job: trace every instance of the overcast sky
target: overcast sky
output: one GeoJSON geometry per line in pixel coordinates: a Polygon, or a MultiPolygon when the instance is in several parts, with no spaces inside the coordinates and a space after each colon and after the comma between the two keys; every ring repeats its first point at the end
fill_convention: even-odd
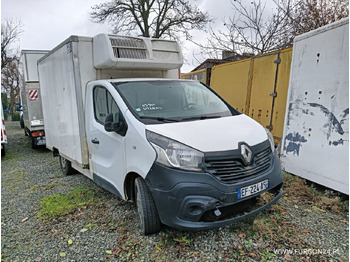
{"type": "MultiPolygon", "coordinates": [[[[39,50],[50,50],[66,39],[71,35],[90,36],[94,36],[100,33],[111,33],[111,27],[106,24],[98,24],[90,22],[89,14],[91,7],[102,2],[106,2],[110,0],[1,0],[1,18],[13,18],[18,19],[24,24],[24,32],[21,36],[19,45],[21,50],[35,49],[39,50]]],[[[228,17],[232,14],[229,0],[189,0],[194,3],[203,11],[208,11],[213,18],[216,18],[215,27],[220,26],[223,18],[228,17]]],[[[193,44],[189,43],[185,43],[183,52],[187,62],[182,68],[181,72],[189,72],[197,65],[196,61],[193,57],[193,51],[198,53],[193,44]]],[[[203,38],[204,33],[194,33],[194,38],[203,38]]]]}

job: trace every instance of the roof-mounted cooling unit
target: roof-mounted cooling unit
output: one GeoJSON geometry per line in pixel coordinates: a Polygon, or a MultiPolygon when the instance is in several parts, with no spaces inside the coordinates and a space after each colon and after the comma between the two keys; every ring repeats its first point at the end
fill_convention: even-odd
{"type": "Polygon", "coordinates": [[[180,47],[176,41],[139,37],[122,36],[103,34],[99,34],[93,38],[93,44],[94,66],[97,69],[111,69],[115,68],[124,69],[139,69],[162,70],[166,70],[180,68],[183,63],[183,59],[180,47]]]}

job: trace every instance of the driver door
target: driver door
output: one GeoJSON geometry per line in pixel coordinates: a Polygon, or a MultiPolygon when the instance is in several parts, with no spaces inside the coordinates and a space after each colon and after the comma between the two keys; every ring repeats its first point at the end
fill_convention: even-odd
{"type": "Polygon", "coordinates": [[[114,132],[107,132],[104,127],[105,119],[108,114],[113,113],[113,122],[119,122],[120,111],[118,106],[113,97],[106,87],[100,86],[95,86],[87,90],[90,97],[87,98],[87,108],[94,110],[91,115],[86,117],[87,139],[89,151],[89,160],[90,168],[93,174],[93,179],[96,183],[118,196],[122,197],[123,193],[123,184],[125,173],[125,152],[124,137],[114,132]]]}

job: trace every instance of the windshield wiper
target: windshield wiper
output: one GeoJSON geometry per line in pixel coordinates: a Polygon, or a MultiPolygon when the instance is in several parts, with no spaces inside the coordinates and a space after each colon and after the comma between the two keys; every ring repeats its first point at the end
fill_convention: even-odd
{"type": "Polygon", "coordinates": [[[171,118],[158,117],[144,116],[140,116],[140,119],[146,119],[155,120],[161,122],[179,122],[179,120],[171,118]]]}
{"type": "Polygon", "coordinates": [[[203,115],[205,116],[197,116],[185,118],[182,118],[181,121],[199,120],[212,119],[216,118],[220,118],[222,117],[218,115],[212,116],[207,116],[203,115]]]}

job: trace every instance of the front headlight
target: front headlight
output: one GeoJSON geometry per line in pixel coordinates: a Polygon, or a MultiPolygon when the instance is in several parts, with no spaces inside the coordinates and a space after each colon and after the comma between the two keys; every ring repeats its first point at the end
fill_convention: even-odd
{"type": "Polygon", "coordinates": [[[270,143],[272,152],[274,152],[275,149],[274,138],[271,132],[267,129],[265,129],[270,143]]]}
{"type": "Polygon", "coordinates": [[[146,130],[146,136],[148,140],[154,148],[157,154],[157,158],[156,161],[161,164],[165,165],[169,167],[182,169],[190,171],[202,171],[202,166],[204,155],[203,153],[199,151],[178,142],[168,138],[152,132],[146,130]]]}

